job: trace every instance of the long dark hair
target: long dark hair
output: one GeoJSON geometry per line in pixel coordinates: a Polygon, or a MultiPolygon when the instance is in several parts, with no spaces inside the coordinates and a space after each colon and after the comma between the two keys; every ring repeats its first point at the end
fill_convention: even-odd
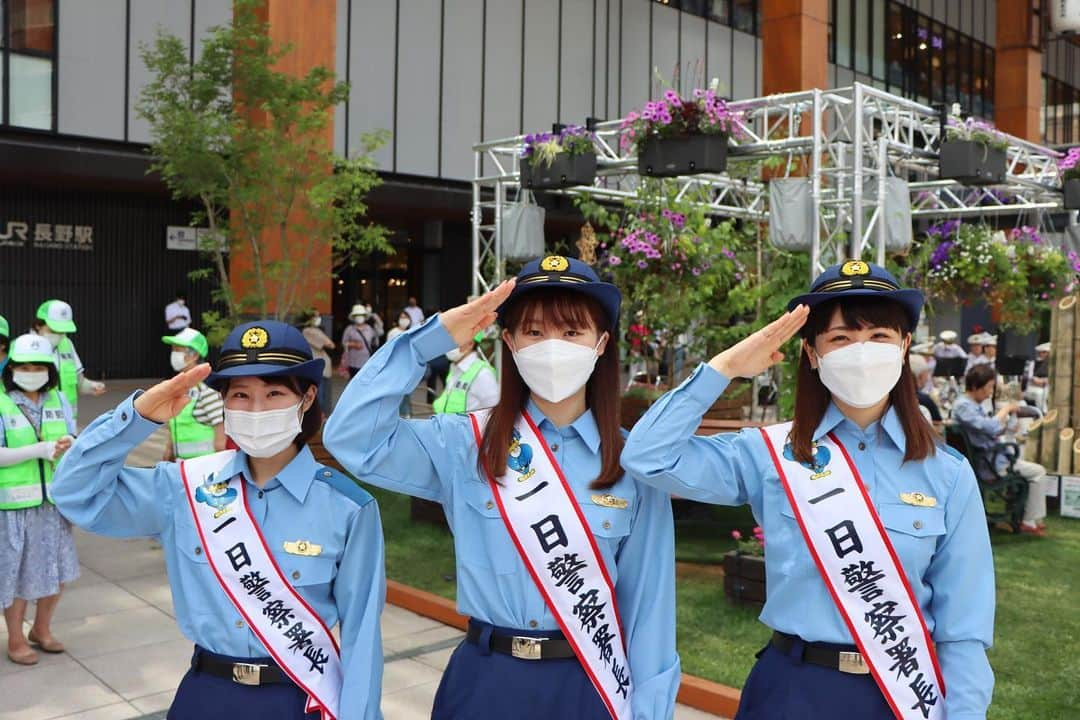
{"type": "MultiPolygon", "coordinates": [[[[902,305],[889,299],[860,296],[846,299],[831,300],[814,307],[799,335],[812,347],[817,336],[826,330],[835,310],[839,307],[845,325],[850,328],[871,327],[893,328],[905,335],[912,331],[910,316],[902,305]]],[[[813,435],[825,414],[831,400],[831,394],[822,382],[817,371],[812,368],[805,350],[800,348],[800,360],[798,369],[793,426],[790,439],[795,457],[800,462],[813,462],[813,435]]],[[[895,409],[906,438],[905,461],[924,459],[935,454],[938,437],[919,409],[915,379],[906,356],[899,381],[889,393],[890,404],[895,409]]]]}
{"type": "MultiPolygon", "coordinates": [[[[586,385],[586,405],[593,413],[600,436],[601,471],[589,486],[593,489],[609,489],[624,474],[619,461],[624,444],[620,423],[619,356],[616,334],[609,332],[608,343],[586,385]]],[[[539,288],[527,294],[506,309],[502,322],[503,327],[512,333],[526,318],[547,324],[582,329],[592,325],[600,333],[611,328],[612,323],[598,302],[583,294],[559,289],[539,288]]],[[[502,350],[502,374],[499,402],[492,410],[482,438],[479,454],[481,469],[489,472],[496,478],[505,474],[514,425],[526,405],[530,391],[518,372],[510,348],[504,342],[502,350]]]]}

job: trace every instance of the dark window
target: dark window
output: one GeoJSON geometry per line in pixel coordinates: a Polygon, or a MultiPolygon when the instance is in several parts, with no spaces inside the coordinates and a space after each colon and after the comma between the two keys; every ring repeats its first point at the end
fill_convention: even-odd
{"type": "Polygon", "coordinates": [[[656,3],[711,20],[732,27],[737,30],[756,35],[759,33],[759,0],[652,0],[656,3]]]}
{"type": "Polygon", "coordinates": [[[2,124],[33,129],[55,130],[56,0],[0,0],[0,89],[3,101],[2,124]]]}

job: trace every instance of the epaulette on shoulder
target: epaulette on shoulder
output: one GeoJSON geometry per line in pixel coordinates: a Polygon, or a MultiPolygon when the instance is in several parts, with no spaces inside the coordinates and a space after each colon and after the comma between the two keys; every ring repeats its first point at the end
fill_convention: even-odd
{"type": "Polygon", "coordinates": [[[350,499],[358,505],[362,507],[375,499],[347,475],[336,469],[328,466],[320,466],[315,475],[316,480],[325,483],[350,499]]]}
{"type": "Polygon", "coordinates": [[[945,443],[941,443],[937,448],[944,451],[959,461],[963,462],[967,462],[967,458],[955,448],[945,443]]]}

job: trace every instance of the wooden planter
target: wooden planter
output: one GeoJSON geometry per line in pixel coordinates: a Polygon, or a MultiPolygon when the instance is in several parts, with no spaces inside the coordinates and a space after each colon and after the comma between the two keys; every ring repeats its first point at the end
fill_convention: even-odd
{"type": "Polygon", "coordinates": [[[638,158],[639,174],[643,176],[664,177],[672,177],[705,173],[721,173],[726,170],[728,149],[728,134],[720,134],[710,135],[700,134],[671,138],[648,138],[641,147],[638,158]]]}
{"type": "Polygon", "coordinates": [[[725,596],[735,604],[759,607],[764,604],[766,597],[765,562],[764,557],[741,554],[734,550],[725,554],[723,564],[725,574],[724,579],[724,586],[725,596]]]}
{"type": "MultiPolygon", "coordinates": [[[[705,414],[703,418],[704,422],[719,420],[738,421],[743,421],[743,407],[751,405],[751,397],[752,385],[750,381],[745,379],[734,379],[724,393],[711,407],[705,414]]],[[[636,394],[624,396],[621,402],[621,423],[622,427],[629,430],[649,408],[654,400],[636,394]]]]}
{"type": "Polygon", "coordinates": [[[520,166],[522,188],[533,190],[558,189],[582,185],[592,185],[595,181],[597,162],[595,153],[570,155],[564,151],[556,155],[550,166],[543,162],[534,163],[532,158],[522,159],[520,166]]]}
{"type": "Polygon", "coordinates": [[[1069,209],[1080,209],[1080,178],[1075,178],[1065,181],[1063,186],[1064,196],[1064,208],[1069,209]]]}
{"type": "Polygon", "coordinates": [[[941,146],[939,157],[939,174],[942,179],[952,179],[969,186],[999,184],[1004,182],[1006,173],[1006,154],[1004,150],[990,147],[984,144],[971,141],[946,141],[941,146]]]}

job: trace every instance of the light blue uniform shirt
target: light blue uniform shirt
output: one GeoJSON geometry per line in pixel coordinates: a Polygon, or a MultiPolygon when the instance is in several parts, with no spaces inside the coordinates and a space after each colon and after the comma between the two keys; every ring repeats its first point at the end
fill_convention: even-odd
{"type": "MultiPolygon", "coordinates": [[[[994,571],[984,510],[976,480],[968,462],[941,445],[929,459],[903,463],[906,439],[896,412],[891,408],[881,421],[862,430],[831,404],[814,435],[815,440],[834,431],[852,458],[894,546],[937,648],[947,694],[945,706],[948,720],[985,719],[995,681],[985,653],[992,641],[995,602],[994,571]],[[900,493],[919,492],[937,499],[936,507],[918,507],[901,502],[900,493]]],[[[749,503],[766,539],[767,600],[759,619],[769,627],[813,641],[852,645],[853,641],[811,557],[762,435],[757,429],[705,437],[693,435],[704,414],[725,389],[730,381],[703,363],[687,381],[655,403],[633,428],[622,456],[623,467],[641,481],[672,494],[712,504],[735,505],[749,503]]]]}
{"type": "MultiPolygon", "coordinates": [[[[340,622],[341,655],[344,678],[340,709],[340,719],[378,720],[383,665],[380,620],[385,594],[383,539],[378,506],[368,494],[340,475],[319,465],[306,447],[261,490],[251,482],[246,457],[241,451],[223,473],[224,478],[243,472],[251,512],[285,578],[331,629],[340,622]],[[323,546],[319,556],[302,556],[285,553],[282,544],[301,540],[323,546]]],[[[134,395],[110,412],[94,420],[60,462],[52,488],[55,505],[73,524],[99,534],[117,537],[156,537],[163,547],[178,627],[188,639],[214,653],[240,657],[266,657],[269,653],[243,620],[212,573],[198,537],[177,463],[161,463],[150,469],[123,467],[125,456],[160,426],[138,415],[133,406],[134,395]]]]}
{"type": "MultiPolygon", "coordinates": [[[[376,486],[442,503],[454,537],[457,574],[457,605],[462,613],[493,625],[514,629],[551,631],[559,628],[506,530],[488,481],[478,473],[478,454],[471,422],[465,415],[440,415],[427,420],[407,421],[398,417],[399,400],[420,382],[427,362],[457,346],[436,316],[424,325],[400,335],[375,354],[349,384],[324,429],[323,443],[351,473],[376,486]]],[[[569,426],[558,428],[529,400],[528,410],[565,474],[591,530],[615,588],[634,686],[633,713],[638,720],[671,718],[681,675],[675,645],[674,536],[669,496],[623,476],[608,492],[629,502],[625,510],[593,504],[588,486],[600,473],[600,433],[589,410],[569,426]]]]}

